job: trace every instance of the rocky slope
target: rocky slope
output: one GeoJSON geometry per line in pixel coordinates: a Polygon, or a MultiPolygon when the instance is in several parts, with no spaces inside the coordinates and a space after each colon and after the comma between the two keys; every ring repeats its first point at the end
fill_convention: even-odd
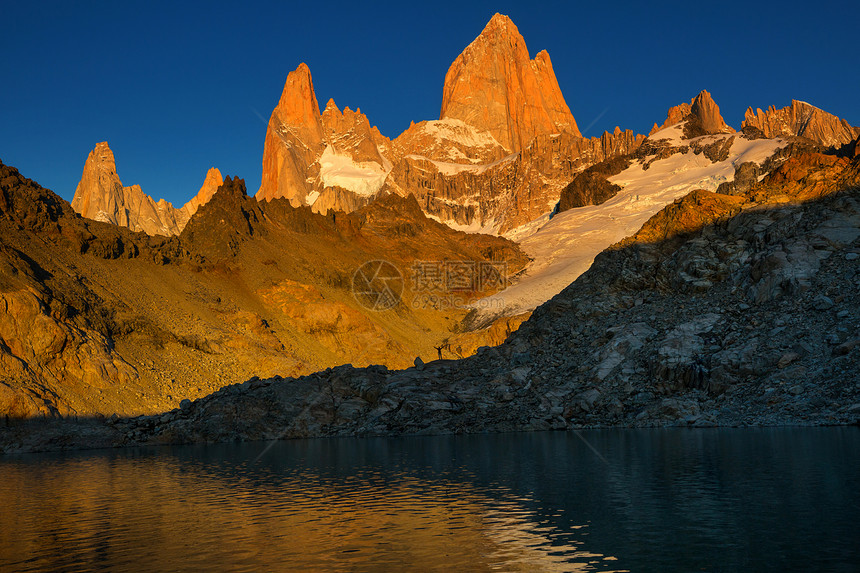
{"type": "MultiPolygon", "coordinates": [[[[280,199],[261,203],[246,195],[243,182],[231,178],[197,211],[179,237],[152,237],[117,226],[79,217],[68,203],[6,166],[0,168],[0,417],[126,415],[167,410],[184,398],[203,396],[225,385],[255,375],[311,372],[340,363],[407,365],[416,354],[431,358],[447,339],[456,337],[466,310],[422,299],[428,292],[412,275],[416,262],[465,261],[508,264],[513,273],[526,262],[516,246],[501,238],[468,236],[425,218],[415,201],[392,196],[351,214],[324,217],[280,199]],[[386,259],[398,275],[402,294],[393,307],[375,311],[353,293],[356,272],[366,261],[386,259]]],[[[455,294],[467,300],[478,295],[479,286],[467,285],[455,294]]],[[[492,285],[485,281],[480,288],[498,289],[504,278],[492,285]]]]}
{"type": "Polygon", "coordinates": [[[778,167],[740,196],[696,191],[658,213],[636,236],[602,253],[588,272],[534,314],[499,347],[481,349],[474,357],[456,362],[441,360],[395,372],[379,366],[357,369],[347,365],[299,378],[254,378],[159,416],[77,424],[11,427],[2,436],[6,451],[87,446],[229,441],[318,436],[557,429],[602,426],[841,424],[860,422],[860,198],[860,160],[809,152],[796,145],[787,151],[778,167]]]}
{"type": "Polygon", "coordinates": [[[84,217],[94,220],[113,224],[152,235],[178,235],[199,206],[209,200],[222,181],[221,173],[215,168],[210,169],[202,187],[195,197],[178,210],[172,204],[162,199],[156,202],[152,197],[144,193],[138,185],[123,186],[117,173],[115,157],[107,142],[100,142],[88,156],[71,204],[73,209],[84,217]]]}
{"type": "MultiPolygon", "coordinates": [[[[609,246],[637,232],[649,218],[674,201],[697,189],[741,193],[776,166],[789,140],[765,139],[756,134],[734,133],[703,134],[702,118],[689,111],[680,121],[653,133],[631,154],[616,156],[585,169],[564,189],[554,212],[531,223],[522,236],[513,236],[532,260],[511,287],[482,301],[482,307],[476,307],[470,322],[477,325],[496,319],[500,313],[514,315],[532,310],[559,293],[590,267],[595,257],[609,246]]],[[[718,109],[714,103],[710,108],[718,115],[718,109]]]]}
{"type": "Polygon", "coordinates": [[[751,126],[758,129],[767,137],[776,137],[792,135],[804,137],[824,146],[828,147],[849,144],[860,136],[860,127],[851,126],[848,122],[809,104],[798,100],[792,100],[790,105],[780,109],[770,106],[765,112],[758,108],[754,113],[751,107],[746,110],[743,127],[751,126]]]}

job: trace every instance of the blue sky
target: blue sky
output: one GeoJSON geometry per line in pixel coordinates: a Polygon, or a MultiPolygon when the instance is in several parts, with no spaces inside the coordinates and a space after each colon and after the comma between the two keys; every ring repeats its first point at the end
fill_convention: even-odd
{"type": "Polygon", "coordinates": [[[860,8],[856,2],[819,3],[685,2],[672,3],[482,2],[385,3],[291,2],[0,2],[3,32],[0,36],[0,158],[70,201],[87,155],[98,141],[107,140],[116,155],[119,175],[125,185],[138,184],[149,194],[181,205],[197,192],[210,165],[246,179],[251,194],[259,188],[265,124],[280,95],[287,74],[304,60],[310,67],[321,107],[332,96],[340,107],[359,107],[382,132],[393,139],[414,121],[438,118],[444,76],[452,60],[475,38],[495,11],[510,15],[533,54],[548,49],[563,93],[581,129],[592,126],[585,135],[594,136],[618,126],[645,133],[664,118],[668,107],[690,99],[702,89],[710,90],[728,123],[738,129],[746,107],[786,106],[792,98],[805,100],[858,125],[860,121],[860,72],[857,37],[860,8]]]}

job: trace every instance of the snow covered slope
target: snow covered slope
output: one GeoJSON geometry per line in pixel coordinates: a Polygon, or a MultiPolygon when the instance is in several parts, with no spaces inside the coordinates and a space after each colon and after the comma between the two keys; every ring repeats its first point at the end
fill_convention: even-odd
{"type": "Polygon", "coordinates": [[[638,231],[647,220],[668,204],[695,189],[714,190],[720,183],[733,180],[736,165],[752,161],[760,164],[787,143],[782,139],[746,140],[737,133],[704,136],[693,140],[680,140],[680,128],[676,124],[654,134],[648,139],[665,141],[673,147],[696,143],[705,144],[734,137],[728,158],[715,164],[702,153],[697,154],[691,149],[654,161],[653,156],[634,162],[628,169],[608,179],[623,188],[616,196],[600,205],[575,208],[561,213],[550,219],[543,217],[507,237],[521,240],[520,244],[533,261],[517,283],[502,292],[479,301],[474,306],[482,316],[513,315],[533,309],[557,294],[589,268],[596,255],[609,246],[638,231]],[[539,230],[524,238],[525,234],[543,223],[539,230]]]}

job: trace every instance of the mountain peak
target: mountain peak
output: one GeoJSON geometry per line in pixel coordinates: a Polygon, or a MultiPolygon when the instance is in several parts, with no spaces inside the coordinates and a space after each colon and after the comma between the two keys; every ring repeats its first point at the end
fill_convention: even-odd
{"type": "Polygon", "coordinates": [[[85,170],[87,164],[97,167],[107,168],[112,171],[116,172],[116,163],[113,151],[111,150],[107,141],[98,142],[88,156],[85,165],[85,170]]]}
{"type": "Polygon", "coordinates": [[[484,27],[479,37],[488,36],[496,36],[506,34],[518,37],[522,39],[518,29],[509,16],[498,13],[495,13],[484,27]]]}
{"type": "Polygon", "coordinates": [[[440,119],[458,119],[481,131],[487,131],[509,151],[515,152],[525,148],[537,135],[567,132],[576,136],[580,135],[577,125],[562,95],[548,54],[543,50],[531,61],[525,41],[512,21],[507,16],[495,14],[480,34],[454,61],[446,74],[440,119]]]}
{"type": "Polygon", "coordinates": [[[711,134],[722,133],[730,133],[735,131],[727,125],[720,113],[719,108],[707,90],[703,90],[691,101],[691,113],[701,122],[702,126],[706,132],[711,134]]]}
{"type": "Polygon", "coordinates": [[[851,126],[847,121],[806,102],[792,99],[790,105],[780,109],[771,106],[765,111],[758,109],[754,113],[751,107],[747,109],[743,125],[758,128],[767,137],[794,136],[801,136],[826,146],[838,146],[848,144],[860,135],[860,127],[851,126]]]}
{"type": "Polygon", "coordinates": [[[332,110],[338,113],[341,113],[334,99],[330,98],[327,103],[324,112],[327,111],[332,110]]]}
{"type": "Polygon", "coordinates": [[[699,129],[693,131],[702,134],[732,133],[734,130],[726,124],[715,101],[707,90],[703,90],[688,103],[683,103],[669,108],[666,119],[662,125],[658,127],[656,123],[651,131],[652,134],[659,130],[684,121],[692,121],[699,129]]]}
{"type": "Polygon", "coordinates": [[[300,63],[296,70],[289,73],[277,107],[275,111],[282,123],[290,125],[312,127],[319,123],[320,111],[313,86],[310,70],[305,63],[300,63]]]}
{"type": "Polygon", "coordinates": [[[139,185],[123,186],[116,169],[115,157],[107,142],[99,142],[89,154],[85,163],[81,179],[77,187],[71,204],[73,209],[83,217],[114,224],[152,235],[167,235],[178,234],[181,224],[177,220],[177,210],[166,200],[155,201],[142,191],[139,185]]]}
{"type": "Polygon", "coordinates": [[[279,102],[273,111],[268,124],[264,149],[261,187],[256,195],[259,200],[285,197],[298,204],[309,191],[307,167],[313,162],[323,146],[324,138],[322,119],[309,68],[302,62],[296,69],[288,74],[279,102]]]}
{"type": "Polygon", "coordinates": [[[202,186],[198,192],[184,207],[189,219],[200,207],[208,202],[213,196],[219,187],[225,182],[219,169],[211,166],[207,173],[202,186]]]}

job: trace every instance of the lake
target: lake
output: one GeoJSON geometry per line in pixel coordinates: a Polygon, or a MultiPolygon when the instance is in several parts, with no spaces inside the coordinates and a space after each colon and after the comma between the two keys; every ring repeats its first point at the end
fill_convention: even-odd
{"type": "Polygon", "coordinates": [[[374,571],[858,571],[860,563],[860,427],[826,428],[612,430],[459,436],[328,439],[241,444],[150,448],[0,457],[0,570],[11,571],[374,571]]]}

